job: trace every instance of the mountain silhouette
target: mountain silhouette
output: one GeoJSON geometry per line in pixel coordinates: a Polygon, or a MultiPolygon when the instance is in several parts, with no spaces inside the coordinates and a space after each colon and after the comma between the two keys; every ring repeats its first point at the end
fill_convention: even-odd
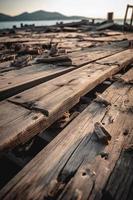
{"type": "Polygon", "coordinates": [[[57,12],[51,12],[40,10],[38,11],[36,11],[31,13],[25,12],[15,16],[11,16],[6,14],[0,13],[0,21],[29,21],[44,20],[60,20],[75,19],[82,19],[86,17],[78,16],[67,16],[57,12]]]}

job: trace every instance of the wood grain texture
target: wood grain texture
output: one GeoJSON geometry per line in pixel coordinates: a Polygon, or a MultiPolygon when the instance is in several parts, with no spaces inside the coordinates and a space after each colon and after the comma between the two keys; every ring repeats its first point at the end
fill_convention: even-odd
{"type": "Polygon", "coordinates": [[[19,95],[18,99],[17,96],[10,98],[10,101],[24,106],[33,110],[37,110],[43,112],[46,116],[50,116],[54,114],[54,113],[58,113],[61,108],[65,108],[69,109],[75,104],[79,101],[79,98],[95,87],[106,79],[110,77],[114,74],[119,71],[124,67],[133,62],[133,51],[131,50],[126,50],[113,56],[100,60],[98,64],[93,63],[85,66],[80,69],[74,70],[74,71],[53,80],[43,84],[39,86],[28,91],[24,92],[19,95]],[[35,89],[37,93],[35,94],[34,93],[34,89],[35,89]],[[114,61],[111,64],[110,61],[114,61]]]}
{"type": "Polygon", "coordinates": [[[132,175],[133,168],[133,164],[132,166],[133,160],[133,154],[132,150],[133,140],[133,128],[129,133],[129,134],[125,142],[119,158],[116,163],[113,171],[107,182],[107,184],[103,191],[101,200],[102,199],[108,198],[112,199],[121,200],[119,199],[126,200],[126,199],[130,200],[132,199],[133,191],[133,184],[132,186],[133,178],[133,173],[132,175]]]}
{"type": "MultiPolygon", "coordinates": [[[[100,154],[96,156],[94,160],[90,161],[88,157],[84,160],[82,164],[73,178],[70,180],[65,189],[60,196],[59,199],[70,199],[77,195],[78,198],[79,196],[80,195],[76,193],[79,192],[81,196],[81,199],[101,199],[102,197],[102,191],[103,191],[109,176],[112,172],[115,165],[120,155],[121,150],[124,144],[125,139],[124,133],[125,129],[128,129],[130,133],[133,127],[132,123],[133,117],[133,116],[126,112],[120,111],[121,106],[117,111],[116,107],[116,105],[114,110],[114,108],[110,109],[108,113],[103,118],[102,122],[112,137],[111,141],[108,146],[105,147],[100,154]],[[113,118],[113,122],[109,120],[111,116],[113,118]],[[105,153],[108,157],[104,157],[105,153]],[[88,190],[88,186],[89,184],[89,188],[88,190]]],[[[128,96],[131,101],[133,91],[128,92],[128,96]]],[[[121,98],[121,105],[123,108],[122,104],[123,100],[121,98]]]]}
{"type": "Polygon", "coordinates": [[[78,66],[78,67],[89,63],[93,61],[95,61],[101,58],[103,58],[111,55],[112,53],[112,55],[121,51],[127,48],[128,47],[128,43],[127,40],[125,41],[113,43],[109,45],[108,44],[96,47],[88,48],[84,50],[71,53],[70,55],[69,53],[69,57],[72,59],[72,63],[74,66],[78,66]]]}
{"type": "Polygon", "coordinates": [[[46,120],[45,119],[44,117],[41,113],[33,112],[32,112],[29,110],[13,104],[7,101],[0,103],[0,152],[4,150],[2,149],[6,150],[12,148],[17,145],[24,142],[28,139],[30,135],[38,132],[39,133],[43,127],[43,126],[42,122],[46,120]]]}
{"type": "Polygon", "coordinates": [[[102,191],[119,157],[126,138],[126,137],[123,133],[127,128],[131,134],[132,132],[133,126],[132,122],[133,116],[128,109],[132,105],[133,95],[133,90],[131,85],[117,82],[109,87],[102,95],[110,101],[111,105],[106,107],[97,102],[93,102],[74,120],[45,148],[15,177],[0,191],[0,197],[5,200],[18,198],[22,200],[25,199],[83,199],[100,199],[102,196],[102,191]],[[96,137],[94,130],[94,124],[100,121],[112,137],[108,145],[101,143],[96,137]],[[107,159],[103,156],[102,152],[107,153],[107,159]],[[111,93],[118,95],[118,98],[114,100],[115,96],[111,93]]]}
{"type": "Polygon", "coordinates": [[[0,100],[2,100],[18,93],[37,85],[56,77],[71,71],[75,69],[75,67],[80,67],[86,64],[105,57],[114,54],[123,50],[126,46],[125,44],[121,43],[119,45],[105,45],[102,47],[96,47],[80,51],[74,53],[68,54],[68,56],[72,61],[72,65],[74,65],[75,66],[65,67],[60,67],[57,65],[53,65],[40,64],[41,65],[34,64],[34,60],[32,66],[28,66],[24,68],[16,69],[15,68],[10,66],[9,61],[3,64],[2,63],[0,68],[1,72],[0,77],[1,75],[0,86],[0,100]]]}
{"type": "Polygon", "coordinates": [[[18,70],[12,70],[8,72],[2,73],[1,72],[0,89],[0,99],[2,100],[8,97],[16,94],[32,87],[42,83],[56,77],[68,72],[69,72],[75,68],[73,67],[61,67],[50,65],[49,66],[44,64],[37,64],[39,65],[35,65],[24,68],[22,68],[18,70]]]}
{"type": "MultiPolygon", "coordinates": [[[[23,116],[21,120],[20,118],[18,123],[16,123],[13,115],[17,116],[17,112],[9,116],[12,123],[9,123],[5,126],[1,124],[1,136],[2,138],[0,142],[1,144],[1,152],[5,149],[12,148],[17,145],[25,141],[25,142],[37,134],[41,131],[47,128],[54,122],[62,116],[64,112],[68,111],[71,108],[78,102],[81,96],[85,94],[106,79],[110,77],[121,69],[125,64],[132,62],[133,58],[132,50],[127,50],[117,54],[117,60],[119,57],[120,61],[124,55],[128,54],[127,60],[126,60],[120,65],[106,65],[94,64],[88,65],[82,68],[83,69],[78,69],[74,71],[40,85],[21,93],[18,95],[8,99],[9,103],[15,104],[20,107],[21,110],[26,108],[30,112],[39,112],[41,116],[35,121],[29,116],[29,121],[31,118],[31,123],[26,123],[23,116]],[[12,140],[6,141],[6,138],[9,134],[12,140]],[[23,139],[18,140],[18,134],[20,138],[22,134],[23,139]],[[25,123],[25,126],[20,126],[22,119],[22,124],[25,123]]],[[[2,115],[6,117],[8,114],[5,107],[2,102],[0,106],[2,109],[4,108],[2,115]]]]}

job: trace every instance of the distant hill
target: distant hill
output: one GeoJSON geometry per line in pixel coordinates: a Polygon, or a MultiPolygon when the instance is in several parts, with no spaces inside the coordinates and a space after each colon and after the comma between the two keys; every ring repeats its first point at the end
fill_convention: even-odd
{"type": "Polygon", "coordinates": [[[38,11],[36,11],[31,13],[25,12],[21,14],[15,16],[11,16],[4,14],[0,13],[0,21],[29,21],[44,20],[60,20],[75,19],[82,19],[86,17],[78,16],[66,16],[60,13],[56,12],[49,12],[41,10],[38,11]]]}
{"type": "Polygon", "coordinates": [[[0,13],[0,21],[11,21],[12,19],[12,17],[8,15],[0,13]]]}

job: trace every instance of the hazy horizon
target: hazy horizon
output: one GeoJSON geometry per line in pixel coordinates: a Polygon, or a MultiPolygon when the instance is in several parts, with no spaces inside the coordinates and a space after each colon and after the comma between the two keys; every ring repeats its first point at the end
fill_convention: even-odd
{"type": "MultiPolygon", "coordinates": [[[[0,13],[8,15],[13,17],[19,15],[19,14],[28,13],[32,13],[37,11],[41,11],[52,12],[57,12],[61,14],[64,14],[64,15],[69,17],[70,16],[75,16],[88,17],[88,18],[91,16],[87,16],[81,15],[83,16],[79,15],[65,15],[65,14],[59,11],[54,10],[56,11],[43,10],[41,9],[39,10],[34,10],[30,12],[28,11],[24,11],[20,13],[15,14],[17,15],[12,15],[7,13],[1,12],[0,13]]],[[[104,17],[98,17],[92,16],[93,18],[102,19],[106,18],[106,16],[104,17]]],[[[114,18],[119,20],[120,18],[120,20],[124,18],[124,16],[122,17],[116,17],[114,18]]],[[[107,13],[106,12],[106,14],[107,14],[107,13]]],[[[130,19],[130,18],[129,17],[129,19],[130,19]]]]}
{"type": "Polygon", "coordinates": [[[75,15],[89,17],[101,18],[105,18],[107,14],[107,12],[114,12],[114,18],[122,18],[124,17],[127,4],[133,4],[133,0],[116,0],[110,0],[108,3],[107,0],[98,0],[100,1],[94,0],[76,0],[78,1],[67,0],[24,0],[21,2],[17,0],[13,0],[13,2],[10,1],[12,0],[0,0],[0,13],[2,13],[13,16],[16,15],[20,14],[24,12],[33,12],[39,10],[43,10],[53,12],[59,12],[65,15],[70,16],[75,15]]]}

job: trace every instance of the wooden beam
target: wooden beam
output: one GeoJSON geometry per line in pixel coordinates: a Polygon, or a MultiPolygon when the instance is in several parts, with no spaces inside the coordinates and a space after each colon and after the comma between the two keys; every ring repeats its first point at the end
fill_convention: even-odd
{"type": "MultiPolygon", "coordinates": [[[[95,87],[106,79],[122,69],[124,67],[133,62],[132,50],[127,50],[122,52],[101,60],[97,62],[98,64],[93,63],[76,70],[47,83],[37,87],[36,89],[36,93],[40,94],[39,96],[35,95],[34,94],[34,88],[30,90],[19,95],[19,99],[15,96],[9,99],[11,102],[22,105],[32,110],[36,110],[40,111],[47,116],[51,116],[52,115],[63,108],[61,113],[66,111],[63,111],[74,106],[75,103],[79,101],[79,98],[95,87]],[[43,89],[44,87],[49,89],[48,91],[43,89]]],[[[58,119],[58,114],[57,117],[58,119]]]]}
{"type": "Polygon", "coordinates": [[[17,144],[24,143],[26,139],[27,141],[29,136],[30,135],[36,133],[41,131],[42,127],[40,121],[45,121],[45,117],[40,113],[36,112],[30,112],[29,110],[13,104],[7,101],[5,101],[0,103],[0,108],[1,106],[0,113],[0,130],[1,134],[0,135],[0,153],[4,148],[4,150],[9,149],[13,147],[19,145],[17,144]]]}
{"type": "Polygon", "coordinates": [[[128,135],[122,150],[121,151],[120,156],[117,161],[116,163],[113,171],[107,182],[106,188],[105,186],[102,196],[102,199],[107,199],[110,197],[113,199],[119,199],[117,200],[123,199],[127,199],[131,200],[132,199],[133,191],[132,181],[133,181],[132,167],[133,159],[132,152],[133,154],[133,130],[130,131],[132,132],[127,132],[130,130],[127,130],[126,134],[128,135]]]}
{"type": "MultiPolygon", "coordinates": [[[[119,35],[109,36],[105,37],[107,36],[99,37],[87,37],[83,38],[84,41],[97,42],[119,42],[127,39],[125,35],[123,34],[119,35]]],[[[102,26],[104,25],[101,26],[103,27],[106,25],[102,26]]],[[[130,33],[129,35],[131,35],[130,33]]],[[[99,28],[100,30],[100,27],[99,28]]]]}
{"type": "Polygon", "coordinates": [[[56,77],[64,74],[73,70],[75,68],[71,66],[66,68],[64,67],[59,67],[54,65],[50,66],[43,64],[34,64],[34,65],[26,67],[27,68],[22,68],[18,70],[13,70],[5,73],[1,73],[0,88],[0,100],[2,100],[18,93],[37,85],[47,81],[56,77]]]}

